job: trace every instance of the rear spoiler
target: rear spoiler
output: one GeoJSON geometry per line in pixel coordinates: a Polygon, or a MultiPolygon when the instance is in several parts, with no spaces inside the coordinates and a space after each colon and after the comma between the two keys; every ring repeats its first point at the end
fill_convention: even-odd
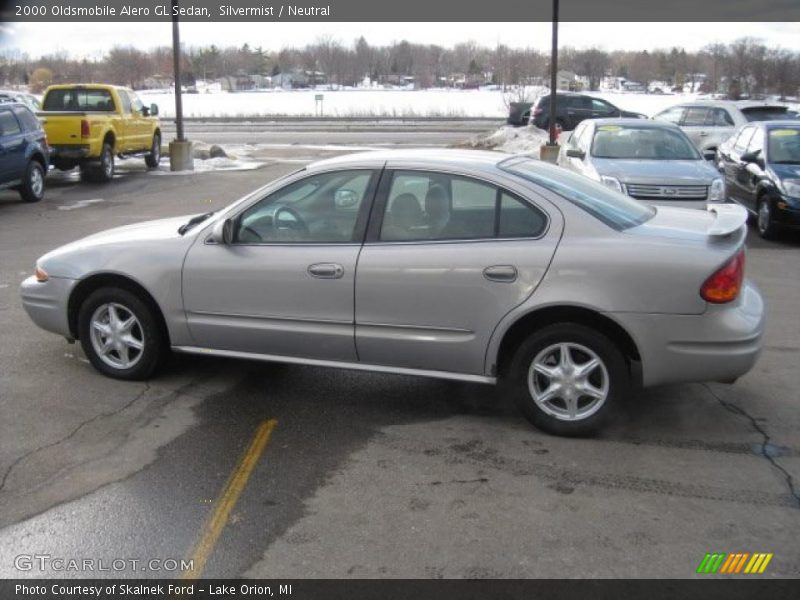
{"type": "Polygon", "coordinates": [[[741,206],[734,204],[710,203],[706,206],[708,211],[714,214],[715,218],[709,226],[706,232],[708,236],[715,237],[722,237],[727,236],[737,231],[747,222],[748,216],[747,210],[741,206]]]}

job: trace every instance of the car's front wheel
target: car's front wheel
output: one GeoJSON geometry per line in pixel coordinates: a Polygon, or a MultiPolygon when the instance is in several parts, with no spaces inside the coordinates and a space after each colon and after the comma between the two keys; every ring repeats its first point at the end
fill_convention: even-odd
{"type": "Polygon", "coordinates": [[[45,171],[43,165],[36,160],[31,160],[27,167],[23,178],[23,182],[19,188],[19,192],[22,199],[26,202],[37,202],[43,199],[45,192],[45,171]]]}
{"type": "Polygon", "coordinates": [[[156,133],[153,138],[149,155],[145,155],[145,163],[148,168],[156,168],[159,166],[161,155],[161,140],[160,135],[156,133]]]}
{"type": "Polygon", "coordinates": [[[772,203],[769,197],[765,195],[759,199],[757,209],[757,229],[760,236],[765,239],[775,239],[778,227],[774,220],[772,212],[772,203]]]}
{"type": "Polygon", "coordinates": [[[101,372],[114,378],[129,380],[141,380],[149,378],[160,365],[167,353],[165,337],[153,308],[131,291],[122,288],[109,287],[99,289],[88,296],[79,309],[78,322],[79,335],[84,352],[94,367],[101,372]]]}
{"type": "Polygon", "coordinates": [[[548,326],[536,332],[521,344],[512,361],[509,375],[516,402],[529,421],[542,430],[558,435],[577,436],[594,433],[605,423],[629,390],[630,376],[623,354],[608,337],[588,327],[573,323],[562,323],[548,326]]]}

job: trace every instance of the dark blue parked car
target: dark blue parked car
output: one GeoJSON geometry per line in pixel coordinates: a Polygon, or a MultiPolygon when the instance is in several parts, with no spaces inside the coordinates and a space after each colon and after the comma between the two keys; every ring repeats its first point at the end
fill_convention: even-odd
{"type": "Polygon", "coordinates": [[[772,238],[782,226],[800,231],[800,120],[787,120],[750,123],[741,127],[733,136],[718,148],[718,165],[724,174],[728,198],[742,205],[752,213],[756,219],[759,234],[765,238],[772,238]]]}
{"type": "Polygon", "coordinates": [[[25,105],[18,103],[0,103],[0,189],[10,188],[18,191],[25,202],[37,202],[45,196],[45,178],[49,163],[49,151],[44,130],[33,112],[25,105]]]}

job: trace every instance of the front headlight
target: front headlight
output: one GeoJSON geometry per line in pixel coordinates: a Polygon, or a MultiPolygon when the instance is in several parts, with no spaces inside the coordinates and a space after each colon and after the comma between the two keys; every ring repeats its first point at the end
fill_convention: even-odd
{"type": "Polygon", "coordinates": [[[622,186],[620,182],[617,178],[609,176],[601,176],[601,182],[608,187],[613,189],[624,194],[622,186]]]}
{"type": "Polygon", "coordinates": [[[800,179],[783,179],[781,183],[783,188],[784,193],[788,196],[800,198],[800,179]]]}
{"type": "Polygon", "coordinates": [[[712,202],[723,202],[726,200],[725,193],[725,188],[724,179],[718,178],[712,181],[709,191],[708,200],[712,202]]]}

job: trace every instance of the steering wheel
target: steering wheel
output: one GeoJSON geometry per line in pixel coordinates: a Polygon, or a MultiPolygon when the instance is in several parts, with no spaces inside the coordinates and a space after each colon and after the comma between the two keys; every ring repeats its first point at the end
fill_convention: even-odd
{"type": "Polygon", "coordinates": [[[304,233],[308,233],[309,229],[307,224],[296,210],[288,206],[282,206],[276,210],[273,216],[273,227],[277,229],[292,229],[304,233]],[[280,216],[282,213],[286,213],[292,217],[292,221],[285,221],[281,222],[280,216]]]}

